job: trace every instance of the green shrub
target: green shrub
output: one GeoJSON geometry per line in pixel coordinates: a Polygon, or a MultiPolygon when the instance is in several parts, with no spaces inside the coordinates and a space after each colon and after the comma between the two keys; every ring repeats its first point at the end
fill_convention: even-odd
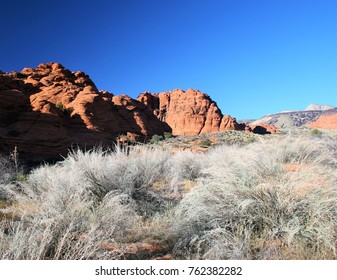
{"type": "Polygon", "coordinates": [[[311,133],[311,134],[315,136],[322,135],[322,132],[316,128],[312,130],[311,133]]]}
{"type": "Polygon", "coordinates": [[[24,172],[21,171],[17,173],[15,177],[15,181],[17,182],[21,182],[22,183],[27,181],[28,177],[25,173],[24,175],[24,172]]]}
{"type": "Polygon", "coordinates": [[[151,144],[154,144],[158,143],[158,142],[163,140],[164,139],[163,136],[159,135],[153,135],[150,141],[151,144]]]}
{"type": "Polygon", "coordinates": [[[211,146],[212,142],[208,139],[204,139],[202,140],[201,140],[199,144],[200,146],[201,147],[206,148],[211,146]]]}
{"type": "Polygon", "coordinates": [[[62,111],[64,111],[65,107],[64,109],[64,106],[62,102],[58,102],[55,106],[57,108],[61,110],[62,111]]]}
{"type": "Polygon", "coordinates": [[[164,132],[164,139],[168,139],[173,137],[172,133],[170,132],[164,132]]]}
{"type": "Polygon", "coordinates": [[[254,137],[248,136],[250,137],[245,138],[244,140],[244,144],[250,144],[256,141],[256,138],[254,137]]]}

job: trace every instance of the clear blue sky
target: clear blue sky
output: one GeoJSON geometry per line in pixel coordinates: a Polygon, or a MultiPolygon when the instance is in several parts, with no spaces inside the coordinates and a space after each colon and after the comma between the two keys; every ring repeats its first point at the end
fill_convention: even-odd
{"type": "Polygon", "coordinates": [[[159,92],[179,88],[195,88],[207,93],[215,100],[224,114],[228,113],[239,119],[259,117],[268,113],[291,109],[302,109],[311,103],[337,105],[337,0],[149,0],[108,0],[8,1],[0,0],[1,20],[0,69],[4,71],[20,70],[24,67],[34,67],[43,62],[57,61],[73,71],[82,70],[89,74],[99,89],[105,89],[117,94],[124,93],[136,98],[141,91],[159,92]]]}

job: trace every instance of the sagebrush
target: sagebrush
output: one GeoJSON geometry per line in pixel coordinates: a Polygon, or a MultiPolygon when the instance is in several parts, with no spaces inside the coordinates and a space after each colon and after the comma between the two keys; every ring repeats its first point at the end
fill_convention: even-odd
{"type": "Polygon", "coordinates": [[[31,171],[24,181],[18,182],[12,174],[14,169],[9,163],[1,159],[0,206],[0,259],[105,259],[154,258],[167,254],[176,259],[336,259],[337,231],[337,140],[324,134],[317,137],[312,135],[298,136],[280,135],[276,137],[257,138],[251,143],[244,145],[216,145],[204,153],[188,151],[172,152],[159,147],[147,146],[135,146],[127,149],[117,146],[109,150],[96,149],[88,152],[74,151],[63,161],[53,165],[44,165],[31,171]],[[166,244],[159,252],[144,254],[129,249],[139,243],[148,244],[166,244]]]}

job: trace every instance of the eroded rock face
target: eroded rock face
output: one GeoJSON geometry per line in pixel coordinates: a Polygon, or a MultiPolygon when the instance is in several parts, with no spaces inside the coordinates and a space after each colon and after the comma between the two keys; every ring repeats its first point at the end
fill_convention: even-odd
{"type": "Polygon", "coordinates": [[[0,74],[0,153],[7,154],[16,146],[21,157],[27,160],[38,161],[52,159],[59,159],[67,154],[71,147],[91,148],[98,145],[111,146],[117,136],[122,135],[132,135],[134,139],[143,140],[155,134],[161,135],[166,131],[170,131],[170,127],[154,116],[143,103],[126,96],[114,96],[110,93],[105,91],[99,91],[88,75],[80,71],[76,72],[71,72],[58,63],[39,64],[36,69],[30,68],[25,68],[20,72],[15,72],[7,74],[0,74]]]}
{"type": "Polygon", "coordinates": [[[332,109],[327,111],[322,115],[315,121],[308,124],[307,126],[311,128],[333,129],[337,129],[337,109],[332,109]]]}
{"type": "Polygon", "coordinates": [[[225,130],[242,130],[251,131],[251,127],[237,123],[235,119],[228,115],[223,116],[217,105],[208,95],[196,90],[190,89],[185,91],[178,89],[157,94],[143,93],[136,100],[124,95],[115,96],[107,91],[99,91],[88,75],[81,71],[71,72],[58,63],[45,63],[33,68],[25,68],[20,72],[4,73],[0,71],[0,154],[8,154],[16,147],[21,157],[27,161],[31,160],[37,162],[44,160],[57,159],[67,155],[69,149],[79,147],[89,149],[96,146],[110,147],[116,141],[122,142],[132,140],[146,141],[156,134],[161,135],[165,132],[171,132],[175,135],[194,135],[225,130]]]}
{"type": "Polygon", "coordinates": [[[227,130],[245,130],[246,125],[237,123],[235,118],[228,115],[223,116],[217,105],[208,95],[197,90],[189,89],[186,92],[180,89],[174,90],[153,95],[148,92],[142,93],[137,99],[148,107],[158,119],[168,124],[172,129],[173,135],[182,135],[189,136],[212,132],[227,130]]]}
{"type": "Polygon", "coordinates": [[[265,135],[263,134],[274,134],[279,133],[279,129],[276,127],[267,123],[260,123],[257,125],[252,125],[250,126],[253,133],[265,135]]]}

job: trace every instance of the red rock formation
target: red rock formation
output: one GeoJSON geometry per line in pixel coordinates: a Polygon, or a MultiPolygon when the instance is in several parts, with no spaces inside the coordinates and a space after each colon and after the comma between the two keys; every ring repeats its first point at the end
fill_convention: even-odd
{"type": "Polygon", "coordinates": [[[158,94],[143,93],[135,100],[125,95],[116,96],[106,91],[99,91],[89,76],[80,71],[72,72],[66,69],[60,63],[48,63],[39,65],[36,69],[30,68],[25,68],[20,72],[4,73],[0,72],[0,153],[9,154],[16,146],[22,158],[35,161],[47,160],[51,158],[56,159],[66,155],[71,147],[81,147],[90,148],[98,145],[109,146],[118,139],[121,143],[125,134],[127,140],[146,140],[156,134],[161,135],[165,132],[171,132],[175,135],[194,135],[225,130],[251,130],[244,124],[238,124],[235,119],[227,115],[223,116],[216,104],[209,96],[197,90],[190,89],[185,92],[179,89],[158,94]]]}
{"type": "Polygon", "coordinates": [[[189,89],[186,92],[179,89],[152,95],[148,92],[142,93],[138,98],[138,100],[147,106],[159,120],[166,122],[172,129],[172,133],[175,135],[184,135],[189,136],[212,132],[235,129],[236,130],[245,130],[246,125],[237,123],[236,120],[228,115],[223,116],[216,104],[208,95],[197,90],[189,89]]]}
{"type": "Polygon", "coordinates": [[[250,127],[252,132],[258,134],[272,134],[279,133],[279,132],[278,128],[274,126],[267,123],[260,123],[257,125],[251,125],[250,127]]]}
{"type": "Polygon", "coordinates": [[[40,64],[36,69],[25,68],[21,72],[14,72],[10,74],[0,74],[0,153],[7,154],[17,146],[19,154],[24,158],[36,161],[45,160],[49,158],[59,158],[66,155],[69,148],[78,146],[89,148],[99,145],[111,146],[116,137],[122,134],[128,134],[137,139],[144,139],[155,134],[162,134],[170,129],[167,125],[156,118],[143,103],[126,96],[115,96],[105,91],[99,92],[89,76],[82,72],[71,72],[58,63],[40,64]]]}
{"type": "Polygon", "coordinates": [[[322,115],[315,121],[306,125],[310,128],[314,128],[333,129],[337,129],[337,110],[331,110],[331,112],[327,112],[327,114],[323,115],[322,115]]]}

